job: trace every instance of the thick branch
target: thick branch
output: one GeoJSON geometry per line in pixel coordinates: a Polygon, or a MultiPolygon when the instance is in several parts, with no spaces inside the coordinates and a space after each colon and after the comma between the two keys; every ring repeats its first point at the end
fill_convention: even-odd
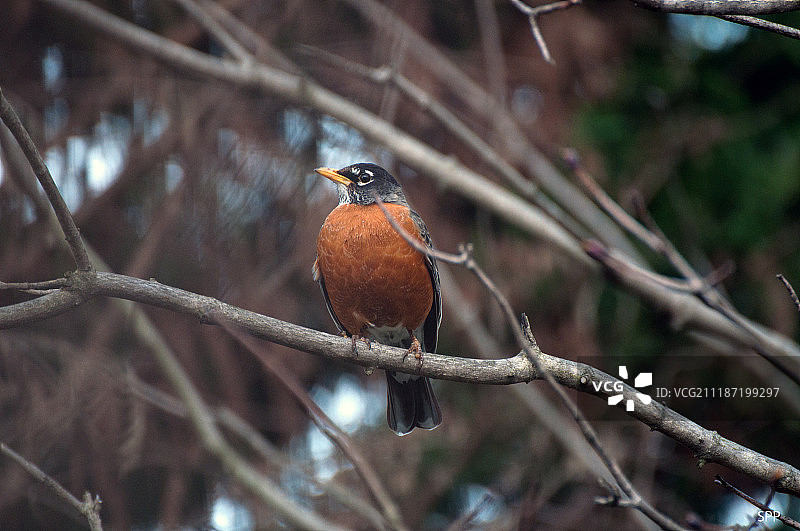
{"type": "MultiPolygon", "coordinates": [[[[0,316],[0,328],[8,328],[65,312],[81,301],[96,296],[117,297],[164,308],[193,316],[204,323],[230,322],[257,337],[295,349],[343,362],[460,382],[501,385],[520,383],[542,378],[524,352],[505,359],[473,359],[427,353],[422,368],[404,349],[385,346],[374,342],[370,346],[358,344],[356,353],[349,339],[320,332],[233,306],[210,297],[199,295],[152,281],[104,272],[77,272],[65,279],[66,286],[58,292],[77,293],[70,304],[55,305],[48,315],[40,311],[25,316],[23,303],[4,308],[0,316]]],[[[654,400],[649,405],[639,404],[629,415],[685,445],[703,462],[714,462],[748,475],[774,487],[778,491],[800,496],[800,471],[790,465],[755,452],[702,427],[654,400]]],[[[602,390],[622,383],[624,401],[636,397],[636,390],[623,382],[590,366],[542,353],[537,358],[538,364],[561,385],[604,398],[612,395],[602,390]]]]}

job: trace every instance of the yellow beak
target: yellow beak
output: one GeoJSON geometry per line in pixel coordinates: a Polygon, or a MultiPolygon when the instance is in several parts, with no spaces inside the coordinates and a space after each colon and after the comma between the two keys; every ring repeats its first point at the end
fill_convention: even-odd
{"type": "Polygon", "coordinates": [[[352,185],[352,181],[338,173],[337,171],[331,168],[321,167],[314,170],[317,173],[327,178],[336,183],[348,186],[352,185]]]}

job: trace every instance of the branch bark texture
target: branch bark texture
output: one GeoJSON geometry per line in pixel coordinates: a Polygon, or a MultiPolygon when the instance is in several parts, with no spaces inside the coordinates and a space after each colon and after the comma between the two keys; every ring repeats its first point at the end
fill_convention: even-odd
{"type": "MultiPolygon", "coordinates": [[[[422,367],[403,349],[385,346],[374,342],[369,346],[356,342],[356,351],[350,339],[317,331],[230,305],[213,298],[196,294],[150,280],[144,280],[112,273],[88,271],[75,273],[66,278],[64,288],[44,297],[48,300],[38,305],[27,302],[0,308],[0,329],[30,323],[69,311],[82,302],[100,296],[120,298],[167,309],[192,316],[204,324],[230,323],[261,339],[336,361],[465,383],[499,385],[525,383],[543,378],[523,352],[504,359],[475,359],[431,353],[426,353],[422,367]],[[71,296],[58,295],[65,292],[71,296]]],[[[655,400],[629,413],[632,417],[683,444],[703,463],[716,463],[748,475],[773,486],[778,491],[800,496],[800,470],[786,463],[767,457],[706,429],[655,400]]],[[[602,383],[623,384],[623,395],[626,400],[635,397],[636,390],[613,377],[588,365],[542,353],[538,359],[539,367],[551,374],[560,385],[605,398],[611,395],[601,389],[614,387],[602,383]]]]}

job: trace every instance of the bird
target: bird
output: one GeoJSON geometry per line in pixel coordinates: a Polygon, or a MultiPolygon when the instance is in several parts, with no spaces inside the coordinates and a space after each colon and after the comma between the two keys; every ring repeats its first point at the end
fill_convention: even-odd
{"type": "MultiPolygon", "coordinates": [[[[353,338],[354,349],[356,338],[408,349],[422,363],[424,352],[432,353],[436,350],[442,310],[439,274],[435,258],[414,248],[391,224],[375,198],[379,198],[386,210],[405,231],[432,250],[432,242],[427,228],[421,217],[411,208],[399,183],[387,170],[373,163],[356,163],[337,170],[326,167],[313,170],[337,184],[339,203],[325,219],[316,242],[316,258],[312,268],[313,277],[319,284],[328,310],[339,331],[353,338]]],[[[428,377],[386,370],[387,388],[387,423],[397,435],[406,435],[416,428],[433,429],[442,423],[441,410],[428,377]]]]}

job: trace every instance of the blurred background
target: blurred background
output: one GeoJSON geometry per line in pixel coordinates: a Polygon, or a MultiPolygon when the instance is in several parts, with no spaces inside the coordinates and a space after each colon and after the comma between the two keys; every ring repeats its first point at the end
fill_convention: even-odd
{"type": "MultiPolygon", "coordinates": [[[[461,241],[474,243],[476,257],[518,312],[527,312],[542,350],[571,360],[625,363],[635,372],[676,373],[670,360],[696,357],[695,381],[718,386],[744,380],[758,386],[773,385],[777,375],[756,356],[746,368],[720,345],[675,328],[669,318],[571,257],[399,161],[387,147],[373,144],[360,131],[315,109],[164,64],[86,26],[44,2],[5,0],[0,8],[0,85],[38,145],[87,242],[109,270],[161,282],[317,330],[336,332],[311,273],[318,227],[337,202],[334,186],[311,170],[371,160],[391,170],[427,223],[437,248],[453,252],[461,241]]],[[[519,130],[570,181],[574,180],[559,159],[560,148],[574,147],[602,187],[628,211],[637,193],[666,235],[702,275],[734,265],[720,287],[742,314],[796,341],[798,315],[776,273],[800,283],[800,42],[711,18],[649,12],[623,0],[593,1],[540,18],[541,30],[557,65],[544,61],[524,15],[504,0],[385,1],[389,22],[402,21],[485,92],[519,130]]],[[[133,326],[130,308],[99,298],[57,318],[0,332],[0,439],[46,471],[78,497],[87,490],[102,497],[102,518],[108,529],[267,529],[284,527],[281,518],[230,477],[201,444],[171,397],[174,392],[133,326]]],[[[552,426],[574,433],[570,417],[557,405],[548,421],[511,387],[434,382],[446,419],[439,429],[398,438],[386,426],[383,376],[264,342],[266,353],[300,380],[310,395],[355,442],[390,492],[409,528],[640,529],[648,524],[632,510],[594,505],[607,492],[552,426]]],[[[513,163],[501,121],[469,104],[444,72],[429,65],[403,31],[387,31],[371,14],[372,0],[220,0],[218,5],[237,18],[261,61],[324,85],[493,181],[502,182],[492,168],[437,120],[394,87],[362,76],[335,57],[374,68],[387,66],[402,74],[513,163]]],[[[272,458],[241,450],[296,501],[343,525],[364,530],[377,526],[342,498],[370,499],[352,468],[281,384],[223,330],[166,310],[142,306],[209,404],[233,413],[262,435],[272,458]]],[[[677,520],[748,525],[756,513],[712,482],[716,473],[763,500],[768,487],[713,464],[699,469],[693,455],[677,443],[616,411],[594,411],[602,441],[647,500],[677,520]]],[[[0,140],[0,281],[55,279],[75,267],[6,128],[0,140]]],[[[439,353],[471,357],[508,357],[518,351],[495,303],[468,272],[443,266],[446,277],[439,353]]],[[[787,389],[785,402],[749,403],[734,417],[722,409],[694,418],[691,405],[680,413],[755,451],[800,465],[800,409],[787,389]]],[[[0,529],[80,529],[86,522],[8,460],[0,458],[0,529]]],[[[221,58],[227,51],[179,2],[105,0],[94,5],[187,47],[221,58]]],[[[779,494],[774,505],[798,518],[799,502],[779,494]]],[[[658,272],[674,274],[663,260],[635,246],[658,272]]],[[[2,291],[3,306],[29,299],[29,294],[2,291]]],[[[518,386],[553,401],[545,383],[518,386]]],[[[800,26],[800,16],[788,13],[777,20],[800,26]]],[[[515,163],[532,183],[538,177],[515,163]]]]}

